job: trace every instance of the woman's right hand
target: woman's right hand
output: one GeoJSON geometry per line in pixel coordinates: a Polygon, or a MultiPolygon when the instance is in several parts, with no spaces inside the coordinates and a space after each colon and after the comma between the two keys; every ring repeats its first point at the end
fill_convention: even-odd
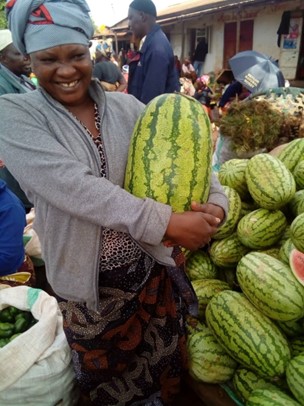
{"type": "Polygon", "coordinates": [[[165,246],[170,246],[179,245],[193,251],[208,244],[217,230],[217,228],[220,220],[211,214],[207,213],[191,211],[180,213],[172,213],[165,235],[163,242],[165,246]]]}

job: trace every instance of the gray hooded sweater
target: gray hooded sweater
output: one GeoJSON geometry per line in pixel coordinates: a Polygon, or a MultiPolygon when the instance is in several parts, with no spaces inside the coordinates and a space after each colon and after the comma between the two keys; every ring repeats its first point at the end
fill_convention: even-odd
{"type": "MultiPolygon", "coordinates": [[[[98,271],[102,226],[130,234],[146,252],[160,263],[173,266],[174,262],[171,257],[172,248],[165,248],[161,242],[166,230],[171,214],[171,207],[148,198],[140,199],[130,194],[122,188],[130,139],[136,120],[145,106],[132,96],[116,92],[105,93],[96,81],[92,81],[90,88],[91,97],[98,105],[101,118],[101,131],[105,152],[108,178],[100,178],[100,160],[97,148],[83,127],[66,108],[41,89],[22,95],[6,95],[0,97],[0,155],[34,205],[36,216],[34,226],[42,245],[42,255],[45,261],[48,281],[57,295],[69,300],[86,302],[88,308],[98,310],[98,271]]],[[[215,176],[212,179],[212,185],[208,202],[222,206],[227,214],[227,199],[215,176]]]]}

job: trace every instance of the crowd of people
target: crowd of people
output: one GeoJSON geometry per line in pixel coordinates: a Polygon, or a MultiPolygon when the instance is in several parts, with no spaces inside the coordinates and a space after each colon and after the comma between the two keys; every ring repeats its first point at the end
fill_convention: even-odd
{"type": "MultiPolygon", "coordinates": [[[[112,63],[101,59],[93,66],[89,49],[94,29],[85,0],[71,1],[44,0],[7,1],[6,8],[11,37],[4,44],[1,38],[1,71],[8,71],[7,52],[13,47],[19,62],[30,60],[32,70],[39,84],[37,89],[23,77],[24,72],[11,71],[11,75],[19,86],[3,93],[0,99],[0,147],[2,164],[7,168],[35,210],[34,228],[39,237],[47,278],[63,316],[63,326],[71,351],[77,385],[81,393],[79,405],[171,405],[178,393],[182,377],[187,368],[186,333],[185,324],[187,315],[197,309],[197,299],[185,273],[185,260],[181,248],[195,250],[208,244],[228,214],[227,198],[215,175],[212,176],[210,193],[207,203],[193,202],[190,211],[175,214],[169,205],[147,198],[137,198],[122,188],[130,140],[136,121],[148,102],[157,95],[179,90],[179,80],[170,43],[156,21],[156,9],[152,0],[135,0],[130,3],[128,15],[130,28],[139,40],[138,49],[130,61],[127,87],[121,76],[113,78],[107,64],[112,63]],[[103,90],[101,72],[119,84],[114,91],[103,90]]],[[[23,251],[20,244],[25,212],[2,181],[0,187],[0,204],[11,212],[18,211],[16,235],[16,257],[8,273],[18,268],[23,251]]]]}

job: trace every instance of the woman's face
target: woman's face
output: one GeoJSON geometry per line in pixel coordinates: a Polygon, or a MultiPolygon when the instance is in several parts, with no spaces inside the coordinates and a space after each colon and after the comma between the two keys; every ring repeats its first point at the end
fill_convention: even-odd
{"type": "Polygon", "coordinates": [[[62,45],[35,52],[31,54],[32,69],[39,81],[39,85],[43,88],[55,99],[67,106],[74,106],[79,105],[87,101],[88,97],[88,87],[90,83],[92,75],[92,63],[90,57],[89,48],[83,45],[72,44],[70,45],[62,45]]]}

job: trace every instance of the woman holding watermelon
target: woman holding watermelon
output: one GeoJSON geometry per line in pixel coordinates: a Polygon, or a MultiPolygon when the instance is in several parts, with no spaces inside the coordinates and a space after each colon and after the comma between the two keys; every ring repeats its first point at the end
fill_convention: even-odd
{"type": "Polygon", "coordinates": [[[213,182],[208,204],[192,206],[194,210],[174,215],[170,207],[150,199],[137,199],[122,188],[130,138],[137,118],[145,106],[132,96],[117,92],[105,92],[96,81],[91,79],[92,69],[88,46],[93,30],[86,1],[18,0],[7,2],[8,17],[15,44],[24,53],[30,54],[33,69],[40,83],[40,89],[25,95],[10,95],[0,98],[0,146],[5,162],[34,202],[36,217],[34,227],[40,239],[49,282],[57,297],[64,319],[64,328],[72,353],[76,378],[82,397],[79,404],[109,405],[155,405],[170,404],[179,389],[180,377],[186,364],[184,318],[188,304],[195,304],[193,293],[183,271],[183,257],[178,247],[171,248],[164,245],[181,245],[193,250],[206,244],[227,212],[227,200],[217,181],[213,182]]]}

